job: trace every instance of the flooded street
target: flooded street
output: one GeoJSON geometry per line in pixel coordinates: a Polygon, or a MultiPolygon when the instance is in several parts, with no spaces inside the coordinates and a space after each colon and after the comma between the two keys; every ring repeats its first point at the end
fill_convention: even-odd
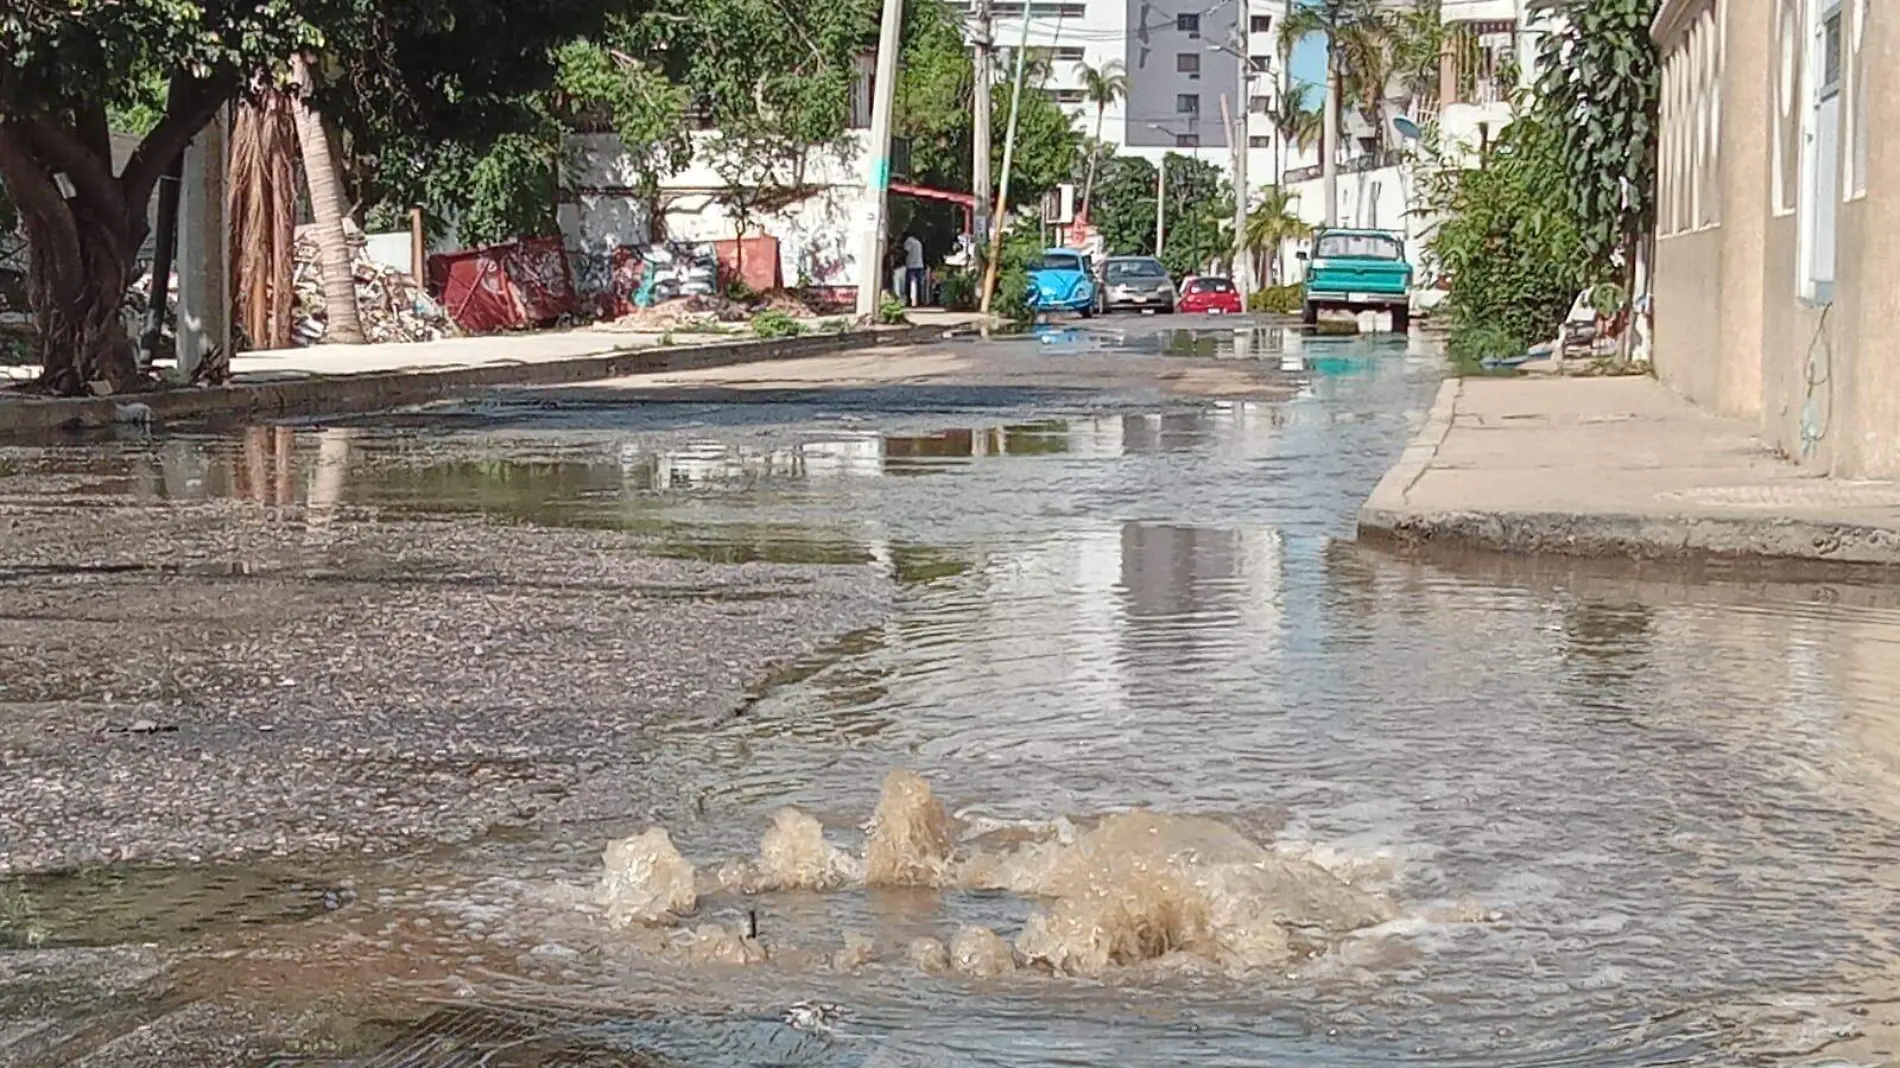
{"type": "Polygon", "coordinates": [[[839,390],[707,378],[682,388],[526,390],[331,426],[169,434],[0,451],[0,859],[0,1065],[1184,1065],[1888,1065],[1900,1049],[1900,596],[1885,586],[1748,583],[1737,576],[1396,557],[1353,543],[1354,513],[1422,420],[1445,363],[1425,337],[1309,338],[1288,330],[1113,318],[1025,339],[944,343],[947,355],[993,347],[1043,371],[1001,382],[869,382],[839,390]],[[1185,391],[1169,371],[1089,378],[1117,361],[1176,362],[1200,383],[1244,365],[1245,387],[1185,391]],[[603,878],[603,849],[657,826],[691,868],[643,841],[603,878]],[[654,900],[692,916],[652,926],[654,900]]]}

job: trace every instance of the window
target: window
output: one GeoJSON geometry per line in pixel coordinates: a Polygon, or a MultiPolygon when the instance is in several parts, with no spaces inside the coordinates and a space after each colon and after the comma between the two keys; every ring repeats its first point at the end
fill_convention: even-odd
{"type": "Polygon", "coordinates": [[[1178,134],[1175,137],[1175,147],[1180,148],[1187,148],[1191,149],[1200,147],[1200,140],[1198,134],[1190,133],[1178,134]]]}
{"type": "Polygon", "coordinates": [[[1272,57],[1268,55],[1250,55],[1249,60],[1249,67],[1252,72],[1259,73],[1270,73],[1272,69],[1272,57]]]}
{"type": "Polygon", "coordinates": [[[1264,95],[1256,95],[1249,98],[1249,110],[1255,114],[1267,114],[1271,108],[1271,98],[1264,95]]]}
{"type": "Polygon", "coordinates": [[[1177,72],[1189,75],[1192,79],[1198,79],[1201,68],[1201,56],[1194,53],[1179,53],[1177,57],[1177,72]]]}
{"type": "Polygon", "coordinates": [[[1176,18],[1176,31],[1198,38],[1200,29],[1200,14],[1178,14],[1176,18]]]}
{"type": "Polygon", "coordinates": [[[1083,259],[1079,255],[1068,253],[1048,252],[1030,269],[1037,270],[1081,272],[1085,270],[1083,259]]]}
{"type": "Polygon", "coordinates": [[[1250,19],[1249,32],[1263,34],[1271,32],[1272,22],[1271,17],[1266,15],[1252,15],[1250,19]]]}
{"type": "Polygon", "coordinates": [[[1324,234],[1318,241],[1313,253],[1313,259],[1346,258],[1367,258],[1387,260],[1398,260],[1403,258],[1399,244],[1393,239],[1381,235],[1340,233],[1324,234]]]}
{"type": "Polygon", "coordinates": [[[1031,17],[1077,18],[1084,17],[1086,13],[1086,5],[1079,3],[1031,3],[1028,10],[1031,17]]]}
{"type": "Polygon", "coordinates": [[[1085,95],[1084,90],[1072,88],[1044,90],[1045,94],[1057,103],[1066,104],[1084,103],[1085,95]]]}
{"type": "Polygon", "coordinates": [[[1078,46],[1074,47],[1064,47],[1054,48],[1054,58],[1059,61],[1070,62],[1083,62],[1087,56],[1084,48],[1078,46]]]}
{"type": "Polygon", "coordinates": [[[1254,135],[1249,137],[1248,142],[1250,148],[1257,149],[1269,149],[1273,147],[1273,141],[1271,136],[1254,135]]]}
{"type": "Polygon", "coordinates": [[[1856,0],[1847,44],[1850,84],[1849,176],[1846,193],[1849,199],[1857,199],[1866,195],[1868,188],[1868,161],[1869,153],[1871,80],[1868,73],[1867,56],[1863,48],[1869,16],[1870,0],[1856,0]]]}
{"type": "Polygon", "coordinates": [[[1834,290],[1838,207],[1841,197],[1840,148],[1841,131],[1842,6],[1839,0],[1825,0],[1815,5],[1814,20],[1810,27],[1806,125],[1802,168],[1803,190],[1799,231],[1801,297],[1822,304],[1832,303],[1834,290]]]}
{"type": "Polygon", "coordinates": [[[1108,261],[1105,267],[1105,279],[1112,283],[1124,282],[1135,279],[1166,279],[1168,275],[1166,268],[1157,260],[1149,258],[1117,259],[1108,261]]]}
{"type": "Polygon", "coordinates": [[[1176,98],[1175,110],[1177,114],[1197,116],[1200,114],[1200,97],[1196,94],[1179,94],[1176,98]]]}

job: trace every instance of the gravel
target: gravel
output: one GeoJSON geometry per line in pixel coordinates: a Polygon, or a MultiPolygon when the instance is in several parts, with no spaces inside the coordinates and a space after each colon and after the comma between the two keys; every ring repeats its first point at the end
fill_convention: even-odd
{"type": "Polygon", "coordinates": [[[124,860],[175,862],[317,853],[376,854],[465,839],[535,818],[584,782],[616,782],[621,802],[655,786],[642,780],[659,725],[729,715],[771,667],[809,654],[840,634],[878,622],[889,608],[890,586],[874,568],[845,565],[712,564],[650,556],[635,536],[609,531],[549,529],[470,518],[395,518],[345,510],[316,523],[303,510],[227,503],[138,507],[109,492],[17,475],[0,478],[0,620],[0,874],[124,860]]]}

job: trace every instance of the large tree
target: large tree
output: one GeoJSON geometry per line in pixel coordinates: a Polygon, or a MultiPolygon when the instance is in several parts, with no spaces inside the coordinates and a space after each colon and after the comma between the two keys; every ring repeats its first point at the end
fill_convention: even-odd
{"type": "Polygon", "coordinates": [[[1127,95],[1129,80],[1123,64],[1118,61],[1109,61],[1100,68],[1084,66],[1080,70],[1085,100],[1094,106],[1096,111],[1094,133],[1090,147],[1089,160],[1080,214],[1084,219],[1088,218],[1102,149],[1101,134],[1106,110],[1120,101],[1127,95]]]}
{"type": "Polygon", "coordinates": [[[612,8],[598,0],[279,0],[117,0],[113,3],[24,0],[0,13],[0,179],[18,208],[30,246],[29,298],[38,329],[34,355],[43,368],[37,387],[59,394],[134,390],[141,382],[120,311],[132,261],[147,234],[147,205],[160,176],[200,130],[259,76],[283,78],[291,58],[313,48],[343,59],[335,89],[418,136],[462,137],[491,128],[500,106],[553,81],[550,45],[597,32],[612,8]],[[163,109],[120,170],[114,168],[108,111],[153,77],[166,83],[163,109]]]}

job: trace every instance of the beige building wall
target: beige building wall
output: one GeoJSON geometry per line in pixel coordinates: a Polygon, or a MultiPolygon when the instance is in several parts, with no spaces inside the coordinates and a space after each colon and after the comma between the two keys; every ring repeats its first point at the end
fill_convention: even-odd
{"type": "Polygon", "coordinates": [[[1826,473],[1854,477],[1900,477],[1900,352],[1893,343],[1900,313],[1900,142],[1874,133],[1900,122],[1900,19],[1882,0],[1666,0],[1654,30],[1665,57],[1661,132],[1660,202],[1655,270],[1655,361],[1659,377],[1690,399],[1725,413],[1760,417],[1765,439],[1791,458],[1826,473]],[[1833,285],[1816,286],[1815,245],[1833,237],[1833,285]],[[1829,115],[1838,123],[1829,160],[1816,150],[1829,115]],[[1835,63],[1818,63],[1831,49],[1835,63]]]}

